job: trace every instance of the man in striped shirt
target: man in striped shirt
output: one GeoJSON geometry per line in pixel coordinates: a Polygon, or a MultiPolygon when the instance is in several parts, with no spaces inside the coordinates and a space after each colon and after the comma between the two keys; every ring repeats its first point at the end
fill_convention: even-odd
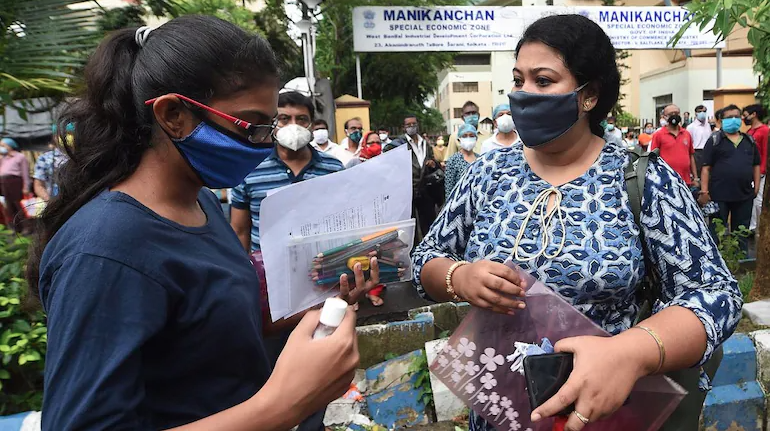
{"type": "MultiPolygon", "coordinates": [[[[308,133],[307,142],[276,142],[273,153],[252,171],[243,182],[232,190],[231,224],[246,251],[250,252],[260,250],[259,235],[259,217],[261,203],[269,191],[295,183],[342,170],[344,166],[338,159],[315,150],[309,143],[313,136],[308,133]]],[[[314,118],[315,110],[311,99],[297,92],[286,92],[279,95],[278,104],[278,128],[286,127],[293,124],[309,130],[314,118]]]]}

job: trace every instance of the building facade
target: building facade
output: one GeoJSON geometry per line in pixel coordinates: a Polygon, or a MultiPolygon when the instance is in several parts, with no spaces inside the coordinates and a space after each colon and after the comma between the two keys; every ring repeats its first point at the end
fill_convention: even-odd
{"type": "MultiPolygon", "coordinates": [[[[641,122],[648,121],[656,123],[662,107],[670,103],[678,104],[682,111],[693,112],[695,106],[703,104],[709,107],[709,116],[713,116],[713,93],[717,88],[717,65],[716,50],[673,50],[631,50],[622,70],[623,77],[629,81],[620,89],[625,96],[622,102],[624,109],[641,122]]],[[[752,69],[752,49],[747,40],[747,30],[737,31],[729,37],[722,52],[722,78],[721,87],[756,87],[758,78],[752,69]]],[[[479,78],[491,81],[490,106],[507,102],[507,96],[512,88],[512,70],[515,64],[513,52],[491,52],[488,64],[477,64],[473,70],[479,78]]],[[[598,0],[488,0],[478,4],[482,6],[601,6],[603,1],[598,0]]],[[[451,132],[456,122],[451,113],[465,101],[457,101],[457,94],[448,94],[445,104],[436,103],[447,122],[447,131],[451,132]]],[[[671,0],[624,0],[622,6],[670,6],[679,4],[671,0]]],[[[441,83],[437,91],[446,90],[447,78],[464,71],[463,65],[456,65],[451,69],[442,71],[439,77],[441,83]]],[[[471,54],[461,53],[457,56],[461,58],[471,54]]],[[[484,95],[473,95],[483,101],[484,95]]]]}

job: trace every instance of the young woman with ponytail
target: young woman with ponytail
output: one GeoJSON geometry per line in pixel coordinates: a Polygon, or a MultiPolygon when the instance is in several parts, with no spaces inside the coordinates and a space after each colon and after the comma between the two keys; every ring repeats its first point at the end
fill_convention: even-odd
{"type": "Polygon", "coordinates": [[[76,124],[73,145],[62,139],[69,159],[57,176],[59,190],[37,222],[37,236],[27,269],[32,296],[39,297],[48,316],[48,341],[43,412],[43,430],[286,430],[345,392],[349,387],[358,359],[352,310],[335,334],[321,341],[311,339],[319,314],[310,312],[295,330],[272,373],[262,343],[261,312],[257,276],[212,193],[201,187],[222,188],[235,186],[272,151],[272,135],[277,102],[277,62],[266,41],[214,17],[188,16],[173,20],[156,29],[127,29],[116,32],[101,44],[87,64],[85,92],[60,115],[59,130],[69,123],[76,124]]]}

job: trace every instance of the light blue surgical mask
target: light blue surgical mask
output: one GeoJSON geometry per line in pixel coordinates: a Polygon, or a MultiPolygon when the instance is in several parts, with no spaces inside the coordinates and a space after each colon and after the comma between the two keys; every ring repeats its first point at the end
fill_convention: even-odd
{"type": "Polygon", "coordinates": [[[464,117],[464,122],[475,127],[478,127],[479,119],[479,114],[471,114],[473,115],[468,115],[464,117]]]}
{"type": "Polygon", "coordinates": [[[707,118],[705,112],[697,112],[696,115],[696,117],[699,121],[704,122],[705,122],[707,118]]]}
{"type": "Polygon", "coordinates": [[[722,120],[722,128],[725,132],[730,134],[738,132],[740,129],[742,121],[741,118],[726,118],[722,120]]]}
{"type": "Polygon", "coordinates": [[[8,149],[4,147],[0,147],[0,154],[5,155],[7,155],[9,151],[8,150],[8,149]]]}
{"type": "Polygon", "coordinates": [[[172,139],[172,141],[187,162],[198,175],[206,187],[219,189],[224,188],[231,188],[240,184],[247,175],[272,153],[272,143],[254,144],[230,131],[224,130],[203,120],[189,135],[181,139],[172,139]]]}
{"type": "Polygon", "coordinates": [[[606,125],[606,130],[611,132],[615,129],[615,125],[611,123],[610,123],[606,125]]]}

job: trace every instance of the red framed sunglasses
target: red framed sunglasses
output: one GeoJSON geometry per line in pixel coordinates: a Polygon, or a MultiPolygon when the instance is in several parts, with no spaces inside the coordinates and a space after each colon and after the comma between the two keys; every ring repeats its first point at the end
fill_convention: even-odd
{"type": "MultiPolygon", "coordinates": [[[[248,138],[249,142],[256,144],[264,143],[266,139],[272,136],[278,123],[275,119],[270,125],[262,124],[256,125],[246,121],[217,110],[178,93],[169,93],[168,95],[176,96],[180,99],[208,112],[231,122],[235,125],[248,131],[248,138]]],[[[157,97],[143,102],[148,106],[152,105],[159,98],[157,97]]]]}

